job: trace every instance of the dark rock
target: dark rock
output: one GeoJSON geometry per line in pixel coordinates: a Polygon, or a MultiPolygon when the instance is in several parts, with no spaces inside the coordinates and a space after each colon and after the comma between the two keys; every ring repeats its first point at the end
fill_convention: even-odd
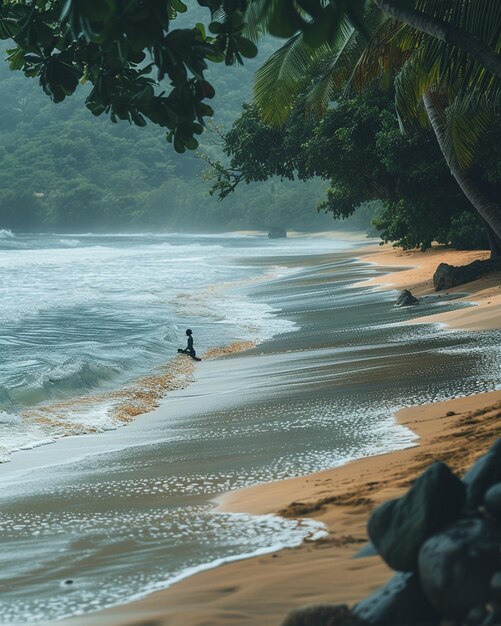
{"type": "Polygon", "coordinates": [[[375,510],[369,519],[368,528],[369,537],[381,556],[389,566],[398,571],[414,571],[417,567],[418,553],[424,541],[444,526],[458,517],[464,505],[465,495],[465,488],[460,479],[455,476],[445,464],[440,462],[434,464],[417,479],[406,495],[401,498],[386,502],[375,510]]]}
{"type": "Polygon", "coordinates": [[[353,607],[352,612],[372,626],[394,626],[398,625],[413,626],[433,626],[439,623],[439,619],[422,591],[417,574],[399,573],[390,580],[387,584],[370,596],[353,607]]]}
{"type": "Polygon", "coordinates": [[[419,554],[419,573],[423,590],[436,611],[447,618],[464,619],[472,609],[486,604],[493,597],[490,584],[493,574],[499,569],[499,550],[501,546],[501,529],[491,521],[481,518],[466,518],[452,524],[442,532],[435,535],[425,542],[419,554]]]}
{"type": "Polygon", "coordinates": [[[354,615],[350,609],[345,605],[311,605],[294,610],[288,615],[281,626],[367,626],[366,622],[354,615]]]}
{"type": "Polygon", "coordinates": [[[409,290],[405,289],[400,294],[394,306],[403,307],[408,306],[415,305],[419,304],[419,300],[415,297],[412,294],[409,290]]]}
{"type": "Polygon", "coordinates": [[[275,228],[271,228],[268,234],[268,237],[272,239],[279,238],[287,238],[287,230],[281,227],[273,227],[275,228]]]}
{"type": "Polygon", "coordinates": [[[439,291],[470,282],[488,273],[501,270],[501,259],[477,260],[465,266],[453,266],[442,262],[437,268],[433,277],[435,291],[439,291]]]}
{"type": "Polygon", "coordinates": [[[483,503],[484,495],[491,486],[497,483],[501,482],[501,438],[491,447],[488,453],[480,458],[471,468],[466,474],[463,479],[467,488],[466,506],[473,509],[478,507],[483,503]]]}
{"type": "Polygon", "coordinates": [[[501,483],[497,483],[491,487],[487,490],[484,496],[484,505],[487,513],[497,520],[501,522],[501,483]]]}

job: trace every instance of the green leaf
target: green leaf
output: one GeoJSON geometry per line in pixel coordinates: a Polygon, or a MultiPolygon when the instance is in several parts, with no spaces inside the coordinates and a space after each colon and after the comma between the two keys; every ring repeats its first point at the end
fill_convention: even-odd
{"type": "Polygon", "coordinates": [[[213,34],[219,35],[220,34],[224,33],[225,30],[224,25],[219,22],[215,21],[214,21],[209,24],[209,31],[213,34]]]}
{"type": "Polygon", "coordinates": [[[180,13],[185,13],[187,10],[187,6],[180,0],[170,0],[171,7],[177,12],[180,13]]]}
{"type": "Polygon", "coordinates": [[[116,12],[116,5],[115,0],[86,0],[86,1],[78,3],[79,10],[82,16],[83,16],[88,20],[98,22],[105,22],[113,17],[116,12]]]}
{"type": "Polygon", "coordinates": [[[202,37],[202,40],[205,41],[207,37],[206,32],[205,26],[203,23],[197,22],[199,23],[196,23],[195,27],[200,33],[202,37]]]}
{"type": "Polygon", "coordinates": [[[251,40],[241,36],[237,36],[235,39],[238,45],[238,49],[244,57],[249,58],[255,58],[258,53],[258,48],[251,40]]]}
{"type": "Polygon", "coordinates": [[[184,153],[186,150],[184,142],[181,139],[178,134],[179,133],[175,133],[174,136],[173,142],[175,151],[179,153],[184,153]]]}
{"type": "Polygon", "coordinates": [[[195,150],[198,148],[199,144],[199,142],[193,137],[192,137],[185,141],[185,145],[187,149],[191,150],[195,150]]]}
{"type": "Polygon", "coordinates": [[[269,16],[268,29],[269,33],[277,37],[284,38],[289,38],[296,34],[302,27],[303,23],[296,9],[292,0],[275,0],[269,10],[269,16]]]}

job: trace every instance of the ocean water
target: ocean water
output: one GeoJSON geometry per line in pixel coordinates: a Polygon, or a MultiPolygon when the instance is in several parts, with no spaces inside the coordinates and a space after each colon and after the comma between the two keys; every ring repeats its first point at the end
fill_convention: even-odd
{"type": "Polygon", "coordinates": [[[195,329],[195,345],[199,353],[237,341],[259,342],[292,327],[292,322],[275,318],[271,306],[248,299],[244,286],[265,275],[279,275],[288,271],[268,263],[260,267],[243,262],[243,258],[279,257],[285,253],[306,254],[345,248],[348,243],[304,238],[286,242],[251,236],[121,235],[16,235],[0,229],[0,291],[1,313],[0,340],[0,461],[8,461],[12,452],[52,442],[60,436],[113,429],[128,421],[131,416],[152,409],[165,391],[184,385],[190,378],[190,363],[174,359],[177,348],[186,346],[185,328],[195,329]]]}
{"type": "MultiPolygon", "coordinates": [[[[394,308],[397,293],[365,287],[362,281],[384,271],[351,258],[350,242],[305,238],[274,242],[252,237],[70,237],[71,245],[61,249],[61,238],[15,238],[5,235],[5,264],[17,254],[32,261],[30,269],[18,263],[17,299],[11,299],[12,321],[25,296],[36,320],[18,314],[18,332],[29,327],[23,357],[13,348],[10,376],[25,376],[23,386],[7,385],[12,437],[33,437],[35,425],[50,439],[70,423],[86,432],[84,419],[107,432],[56,439],[53,444],[11,455],[12,462],[0,465],[0,624],[51,624],[62,617],[85,614],[84,626],[93,626],[92,611],[130,601],[220,563],[293,545],[323,533],[318,524],[274,517],[216,512],[212,499],[231,489],[296,476],[339,465],[353,459],[415,445],[415,434],[394,421],[398,408],[495,389],[501,385],[501,331],[476,333],[449,331],[436,324],[406,324],[414,318],[464,306],[450,297],[424,297],[418,307],[394,308]],[[44,381],[57,355],[70,355],[93,366],[108,357],[114,373],[85,385],[42,385],[21,364],[30,358],[44,381]],[[173,376],[183,382],[163,400],[160,408],[118,429],[114,402],[124,402],[123,388],[132,387],[127,400],[173,376]],[[186,325],[196,328],[196,345],[200,352],[235,341],[258,341],[257,347],[243,354],[201,363],[194,374],[179,367],[191,360],[170,356],[183,340],[186,325]],[[60,275],[68,277],[58,298],[46,296],[60,275]],[[78,344],[84,334],[102,337],[95,345],[78,344]],[[91,300],[96,321],[81,313],[91,300]],[[31,297],[35,275],[41,282],[39,296],[31,297]],[[35,329],[43,327],[45,311],[49,341],[35,329]],[[26,403],[27,388],[39,404],[26,403]],[[99,282],[100,290],[91,296],[87,289],[99,282]],[[54,425],[56,415],[64,424],[54,425]]],[[[19,339],[12,326],[2,346],[19,339]]]]}

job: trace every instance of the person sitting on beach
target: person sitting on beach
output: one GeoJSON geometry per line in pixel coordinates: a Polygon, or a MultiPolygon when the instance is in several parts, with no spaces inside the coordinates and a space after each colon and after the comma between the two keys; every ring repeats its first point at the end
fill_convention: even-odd
{"type": "Polygon", "coordinates": [[[187,354],[196,360],[201,360],[196,357],[196,352],[193,346],[193,341],[192,330],[187,328],[186,332],[187,338],[188,336],[187,342],[187,346],[184,350],[182,349],[178,349],[178,352],[187,354]]]}

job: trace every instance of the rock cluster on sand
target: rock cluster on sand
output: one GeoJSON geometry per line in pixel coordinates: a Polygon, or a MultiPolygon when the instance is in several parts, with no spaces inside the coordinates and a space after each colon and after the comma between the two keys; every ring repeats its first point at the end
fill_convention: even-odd
{"type": "Polygon", "coordinates": [[[501,626],[501,440],[498,440],[486,455],[480,458],[461,480],[443,463],[437,462],[422,474],[403,497],[384,503],[373,512],[368,525],[369,536],[380,557],[397,573],[386,585],[353,607],[320,605],[297,610],[289,615],[282,626],[501,626]]]}
{"type": "Polygon", "coordinates": [[[408,289],[404,289],[400,294],[395,304],[395,306],[399,307],[403,307],[408,306],[419,304],[419,300],[414,296],[412,294],[408,289]]]}

